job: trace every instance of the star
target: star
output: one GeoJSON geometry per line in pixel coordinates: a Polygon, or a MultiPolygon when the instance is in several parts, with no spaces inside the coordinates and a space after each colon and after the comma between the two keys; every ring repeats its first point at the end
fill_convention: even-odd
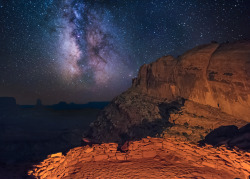
{"type": "Polygon", "coordinates": [[[178,0],[151,0],[147,1],[133,0],[126,1],[122,0],[107,1],[99,0],[62,0],[26,1],[11,0],[7,1],[0,1],[0,83],[0,96],[13,96],[17,98],[17,102],[23,104],[32,104],[39,98],[43,100],[45,104],[57,103],[62,96],[66,102],[82,103],[92,101],[110,100],[117,95],[131,86],[131,80],[136,76],[141,65],[150,63],[162,56],[170,54],[176,57],[190,48],[213,41],[222,42],[246,39],[250,38],[249,18],[249,2],[243,1],[228,0],[227,2],[215,0],[200,2],[193,0],[184,1],[178,0]]]}

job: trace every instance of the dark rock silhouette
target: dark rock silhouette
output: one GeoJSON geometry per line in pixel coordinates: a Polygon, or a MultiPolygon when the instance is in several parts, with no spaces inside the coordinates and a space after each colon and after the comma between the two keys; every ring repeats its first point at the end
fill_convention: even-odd
{"type": "Polygon", "coordinates": [[[148,97],[131,90],[124,93],[114,99],[100,114],[98,118],[95,122],[91,124],[90,130],[86,132],[85,137],[89,138],[99,143],[104,142],[116,142],[121,144],[127,140],[136,140],[142,138],[142,137],[159,135],[168,127],[172,125],[169,121],[170,113],[174,111],[178,112],[183,105],[183,100],[180,100],[172,102],[167,102],[160,99],[153,99],[148,97]]]}
{"type": "Polygon", "coordinates": [[[43,106],[42,101],[41,99],[37,99],[36,103],[36,107],[41,108],[43,106]]]}
{"type": "Polygon", "coordinates": [[[56,110],[71,110],[78,109],[89,108],[102,109],[110,103],[111,102],[91,102],[84,104],[78,104],[72,103],[68,104],[65,102],[62,101],[57,104],[49,106],[48,107],[53,109],[56,110]]]}
{"type": "MultiPolygon", "coordinates": [[[[18,107],[16,103],[16,99],[12,97],[0,97],[0,121],[3,120],[8,120],[11,116],[16,115],[17,115],[18,107]]],[[[0,129],[5,130],[4,128],[5,128],[3,124],[0,128],[0,129]]]]}
{"type": "Polygon", "coordinates": [[[233,125],[229,126],[222,126],[212,131],[206,136],[204,140],[200,141],[201,146],[202,145],[206,144],[210,144],[217,147],[223,145],[233,148],[236,147],[243,150],[250,152],[250,123],[246,125],[238,129],[239,128],[233,125]]]}
{"type": "Polygon", "coordinates": [[[5,110],[16,109],[17,107],[16,103],[16,99],[12,97],[0,97],[0,110],[3,110],[1,111],[5,110]]]}
{"type": "Polygon", "coordinates": [[[211,145],[218,146],[227,143],[228,141],[229,140],[235,136],[239,133],[238,127],[233,125],[229,126],[222,126],[210,132],[205,138],[204,142],[211,145]]]}
{"type": "Polygon", "coordinates": [[[53,105],[53,108],[59,110],[64,110],[68,108],[68,104],[66,102],[62,101],[57,104],[53,105]]]}

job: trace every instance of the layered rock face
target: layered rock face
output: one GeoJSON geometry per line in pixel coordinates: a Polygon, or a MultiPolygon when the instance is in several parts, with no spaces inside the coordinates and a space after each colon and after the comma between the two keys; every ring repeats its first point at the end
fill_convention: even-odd
{"type": "Polygon", "coordinates": [[[92,124],[87,136],[98,142],[117,142],[121,143],[129,139],[136,139],[147,136],[154,136],[161,133],[167,129],[169,134],[175,135],[179,133],[190,136],[191,140],[197,141],[202,138],[212,130],[222,125],[235,125],[240,128],[250,122],[250,41],[242,41],[233,43],[217,44],[215,43],[199,46],[186,52],[181,56],[177,58],[170,56],[165,56],[150,64],[146,64],[141,67],[137,78],[133,79],[133,86],[127,91],[114,99],[109,106],[105,108],[96,121],[92,124]]]}
{"type": "Polygon", "coordinates": [[[133,86],[141,89],[145,93],[151,96],[161,98],[166,98],[170,100],[175,100],[180,97],[191,100],[200,104],[208,105],[220,109],[224,112],[244,119],[250,123],[250,51],[250,42],[236,42],[238,43],[218,44],[210,44],[197,47],[185,53],[177,59],[170,56],[163,57],[159,59],[151,64],[142,66],[139,73],[138,78],[134,79],[133,86]]]}

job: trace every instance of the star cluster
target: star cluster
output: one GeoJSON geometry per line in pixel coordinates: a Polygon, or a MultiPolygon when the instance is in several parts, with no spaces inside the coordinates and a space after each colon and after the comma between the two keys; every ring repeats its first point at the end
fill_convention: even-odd
{"type": "Polygon", "coordinates": [[[119,80],[129,72],[129,67],[125,64],[128,57],[123,52],[124,47],[123,39],[119,37],[119,31],[112,21],[112,17],[109,11],[100,7],[95,7],[98,5],[92,5],[81,2],[67,1],[63,3],[63,14],[57,19],[59,27],[64,27],[60,33],[60,44],[58,51],[59,56],[58,59],[61,66],[64,78],[70,82],[74,81],[86,84],[86,88],[89,83],[94,83],[94,88],[112,85],[115,89],[114,83],[119,83],[119,80]]]}
{"type": "Polygon", "coordinates": [[[200,44],[209,43],[213,40],[221,42],[249,39],[250,35],[250,2],[246,0],[207,0],[203,1],[189,0],[147,0],[143,1],[139,0],[46,0],[42,1],[34,0],[27,1],[11,0],[0,0],[0,96],[13,96],[17,98],[17,102],[23,104],[33,104],[37,98],[41,98],[46,104],[56,103],[62,101],[81,103],[91,101],[98,101],[109,100],[131,86],[131,79],[137,75],[140,66],[145,63],[149,63],[164,55],[170,54],[177,56],[189,49],[200,44]]]}

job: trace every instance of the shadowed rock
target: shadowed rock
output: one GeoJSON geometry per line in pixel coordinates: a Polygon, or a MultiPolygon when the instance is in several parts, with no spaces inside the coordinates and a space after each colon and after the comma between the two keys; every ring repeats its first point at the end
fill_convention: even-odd
{"type": "Polygon", "coordinates": [[[222,126],[214,130],[208,134],[205,138],[204,142],[208,144],[215,145],[219,145],[226,144],[228,141],[229,140],[235,136],[239,133],[239,131],[237,127],[233,125],[229,126],[222,126]]]}
{"type": "Polygon", "coordinates": [[[208,144],[215,146],[225,145],[225,146],[233,148],[236,147],[243,150],[250,152],[250,123],[246,125],[239,129],[235,126],[234,125],[228,126],[222,126],[212,131],[206,136],[204,140],[200,141],[200,144],[204,145],[205,143],[208,144]]]}

